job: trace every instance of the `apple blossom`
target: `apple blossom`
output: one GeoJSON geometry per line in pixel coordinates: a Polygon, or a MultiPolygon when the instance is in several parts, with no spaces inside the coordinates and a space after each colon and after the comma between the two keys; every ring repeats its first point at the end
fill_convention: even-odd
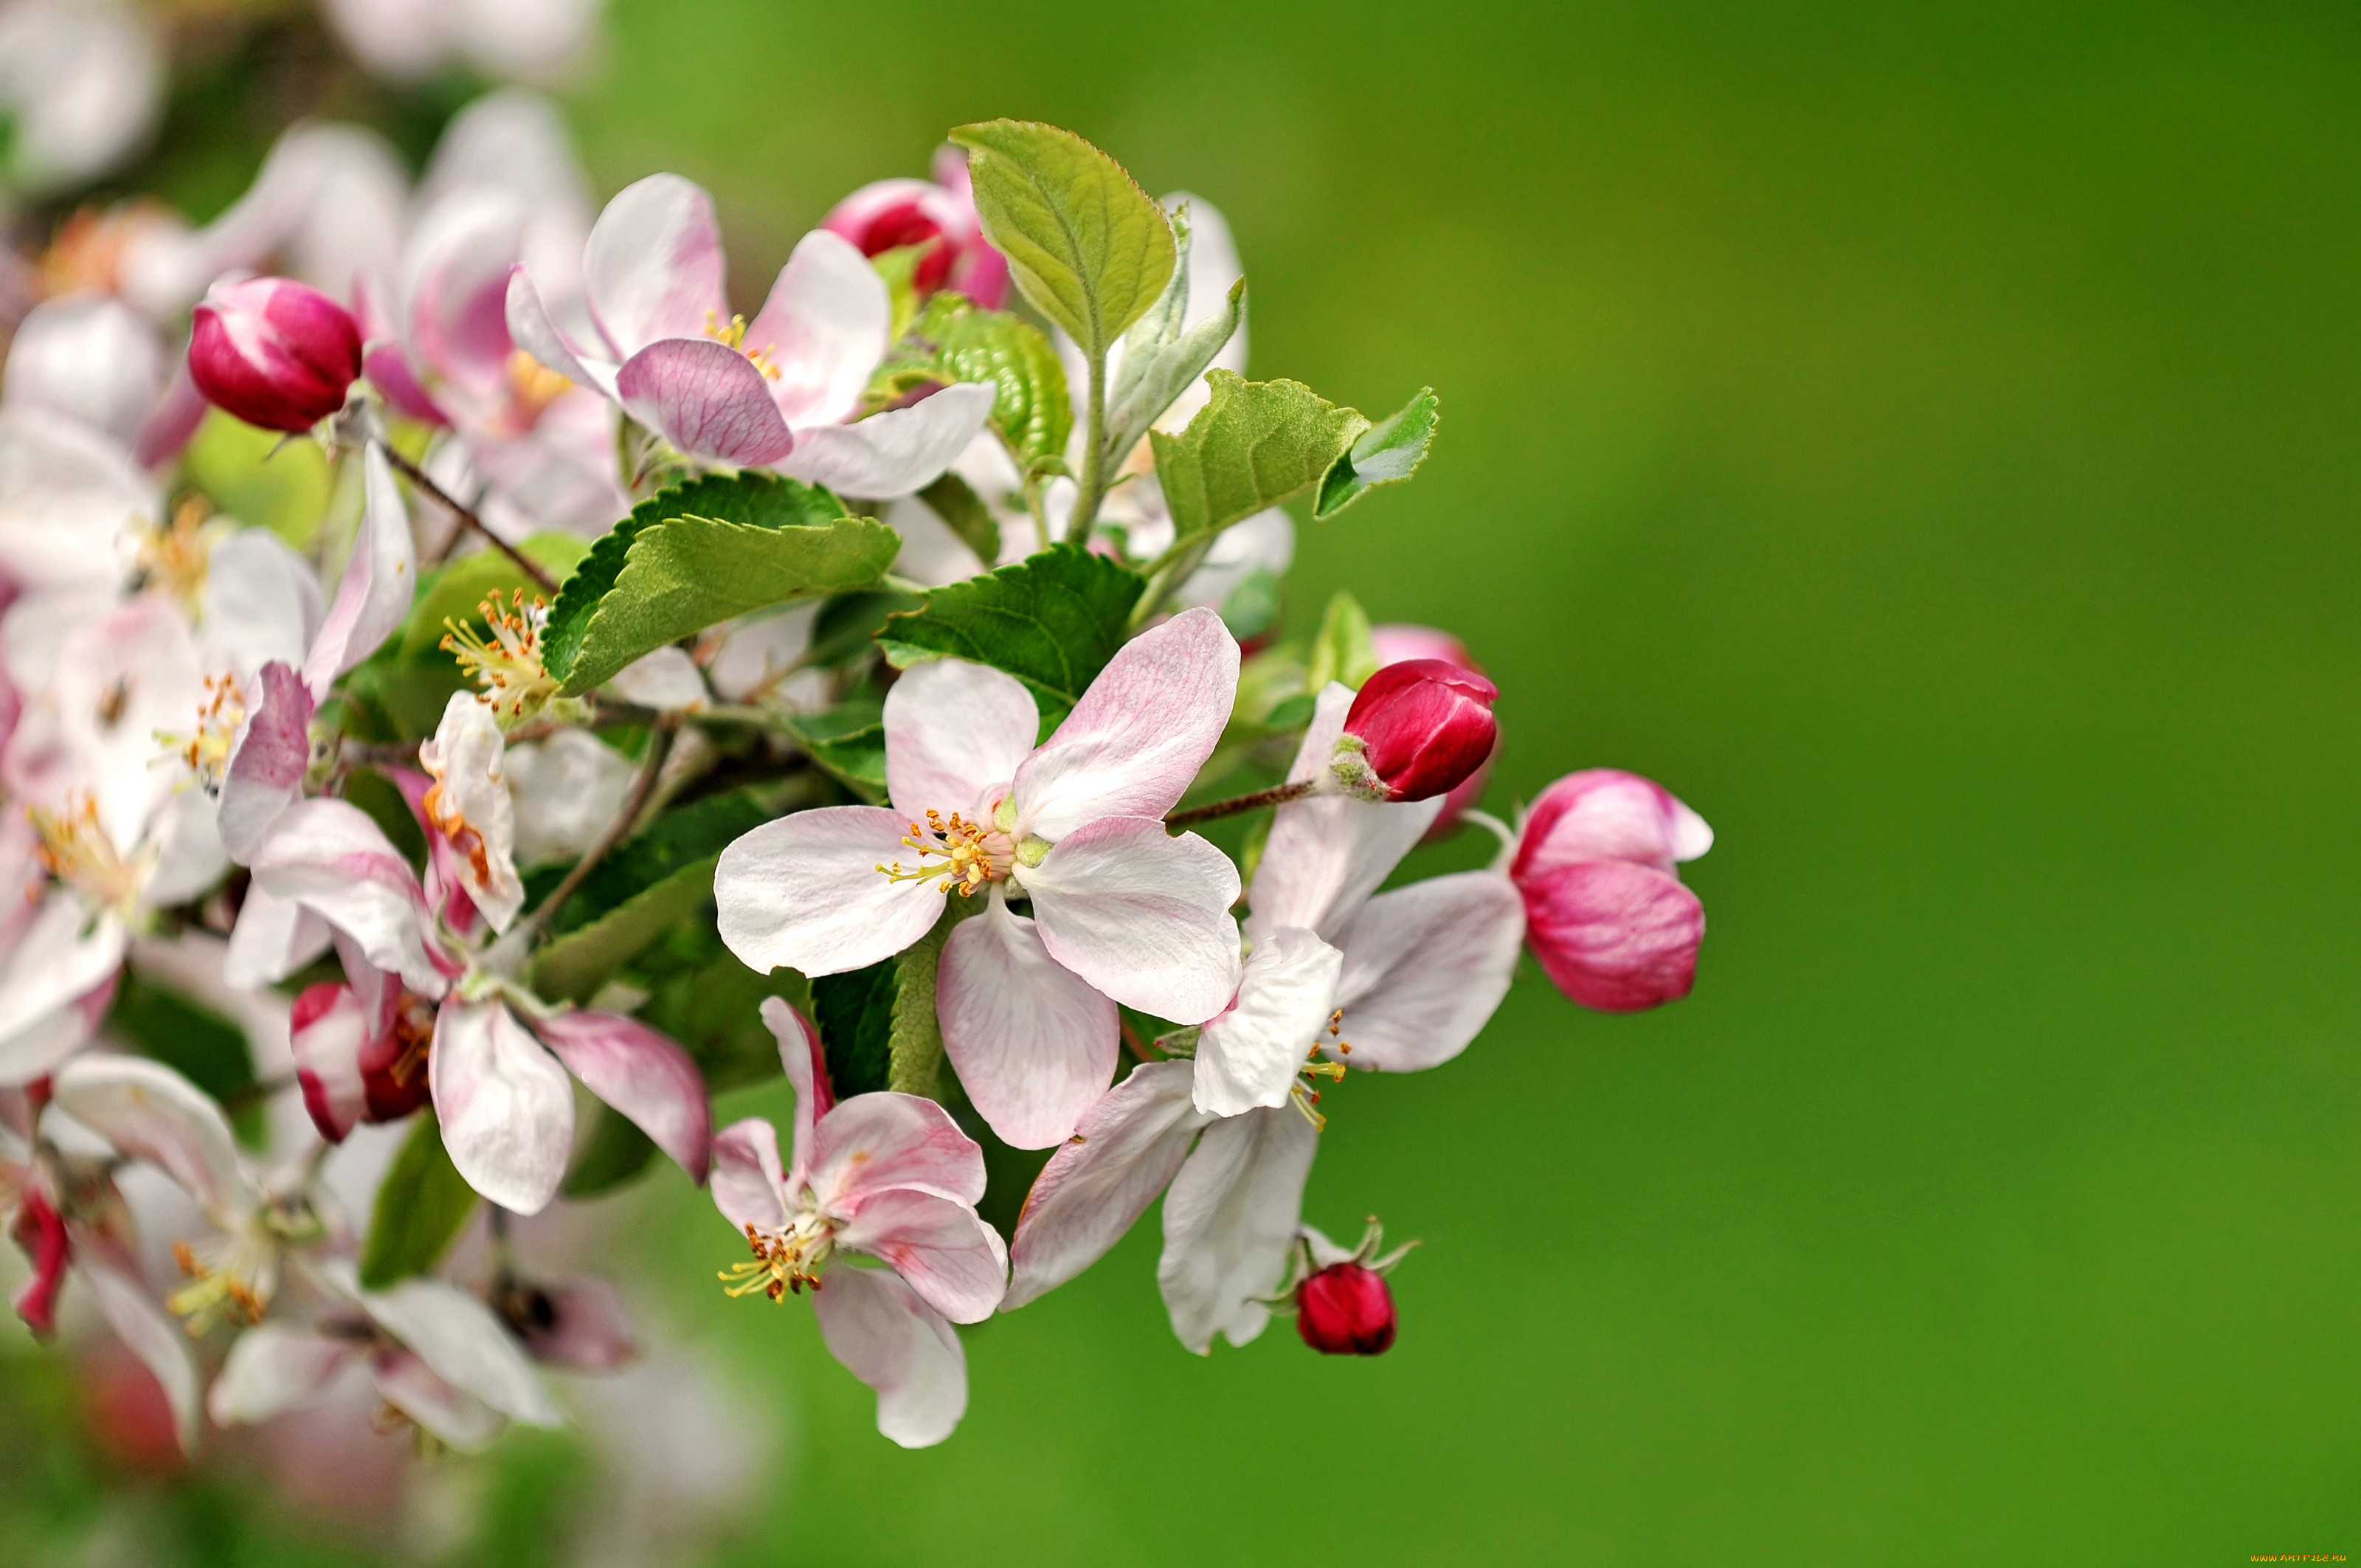
{"type": "Polygon", "coordinates": [[[1628,1012],[1659,1005],[1688,993],[1705,924],[1702,904],[1675,875],[1675,863],[1702,856],[1713,844],[1713,832],[1697,814],[1653,782],[1619,770],[1598,769],[1568,775],[1543,791],[1523,819],[1507,871],[1524,904],[1528,939],[1549,979],[1576,1002],[1602,1011],[1628,1012]]]}
{"type": "Polygon", "coordinates": [[[839,203],[822,221],[822,227],[847,239],[869,258],[906,247],[925,246],[911,281],[921,296],[950,287],[989,310],[1001,306],[1008,283],[1007,260],[984,239],[974,208],[964,153],[947,146],[935,156],[932,181],[888,178],[864,185],[839,203]]]}
{"type": "MultiPolygon", "coordinates": [[[[1480,677],[1486,674],[1459,639],[1436,629],[1407,623],[1381,623],[1370,627],[1370,644],[1380,667],[1414,659],[1437,660],[1480,677]]],[[[1481,766],[1445,794],[1445,806],[1427,834],[1428,840],[1438,839],[1455,828],[1465,812],[1482,799],[1494,760],[1488,757],[1481,766]]]]}

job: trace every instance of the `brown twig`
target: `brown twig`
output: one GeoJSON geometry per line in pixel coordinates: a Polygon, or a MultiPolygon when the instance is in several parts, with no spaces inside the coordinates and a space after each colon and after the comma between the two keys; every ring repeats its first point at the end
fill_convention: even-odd
{"type": "Polygon", "coordinates": [[[1141,1041],[1129,1020],[1119,1017],[1119,1027],[1123,1042],[1127,1050],[1142,1064],[1151,1063],[1164,1059],[1162,1056],[1153,1051],[1141,1041]]]}
{"type": "Polygon", "coordinates": [[[1169,813],[1163,820],[1170,828],[1184,828],[1200,823],[1270,806],[1275,806],[1309,796],[1316,790],[1318,780],[1277,785],[1246,795],[1186,810],[1169,813]]]}
{"type": "Polygon", "coordinates": [[[541,590],[554,598],[559,587],[548,572],[519,549],[492,531],[473,510],[452,497],[418,466],[387,442],[378,443],[391,466],[412,482],[412,486],[455,516],[462,524],[474,530],[508,556],[541,590]]]}
{"type": "Polygon", "coordinates": [[[521,949],[533,941],[610,850],[630,833],[653,789],[676,733],[676,726],[668,722],[661,724],[650,735],[647,752],[623,806],[602,835],[567,873],[555,889],[503,939],[503,946],[513,942],[521,949]]]}

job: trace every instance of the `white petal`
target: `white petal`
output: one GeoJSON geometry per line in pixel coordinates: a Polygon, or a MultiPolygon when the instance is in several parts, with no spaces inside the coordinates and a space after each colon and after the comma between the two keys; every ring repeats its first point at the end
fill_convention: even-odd
{"type": "Polygon", "coordinates": [[[774,1126],[763,1118],[750,1116],[722,1130],[713,1140],[709,1189],[718,1210],[740,1231],[750,1225],[763,1231],[777,1231],[786,1223],[786,1210],[783,1197],[785,1183],[774,1126]]]}
{"type": "MultiPolygon", "coordinates": [[[[789,1169],[795,1181],[800,1184],[809,1166],[816,1124],[834,1107],[832,1090],[827,1080],[823,1048],[808,1021],[781,998],[772,997],[763,999],[757,1012],[777,1044],[784,1073],[796,1097],[789,1169]]],[[[775,1135],[770,1138],[775,1153],[775,1135]]]]}
{"type": "Polygon", "coordinates": [[[352,938],[378,968],[400,973],[413,991],[439,996],[448,982],[427,946],[429,916],[423,892],[408,864],[368,816],[342,799],[317,797],[300,802],[283,813],[266,838],[253,862],[254,885],[279,901],[302,905],[352,938]]]}
{"type": "Polygon", "coordinates": [[[1274,1108],[1286,1105],[1297,1076],[1334,1005],[1343,955],[1301,927],[1279,927],[1258,941],[1246,960],[1235,1003],[1203,1025],[1195,1060],[1194,1102],[1198,1109],[1215,1116],[1233,1116],[1257,1106],[1274,1108]]]}
{"type": "Polygon", "coordinates": [[[1119,1052],[1117,1005],[1051,959],[1033,921],[1012,914],[995,887],[984,914],[956,925],[945,944],[937,978],[937,1006],[946,1053],[977,1111],[1004,1142],[1019,1148],[1047,1147],[1068,1138],[1081,1115],[1107,1091],[1119,1052]]]}
{"type": "Polygon", "coordinates": [[[786,689],[804,673],[794,668],[810,649],[811,631],[821,604],[811,599],[771,612],[746,618],[728,631],[706,672],[713,689],[729,702],[748,702],[758,690],[786,689]]]}
{"type": "Polygon", "coordinates": [[[60,888],[50,893],[32,924],[18,939],[0,972],[0,1084],[22,1084],[42,1076],[88,1036],[89,1027],[75,1004],[108,981],[121,965],[126,939],[122,923],[111,916],[93,916],[76,895],[60,888]]]}
{"type": "Polygon", "coordinates": [[[906,1448],[928,1447],[948,1439],[965,1412],[967,1394],[963,1349],[952,1327],[891,1270],[840,1266],[829,1272],[812,1300],[824,1340],[831,1354],[877,1394],[879,1432],[906,1448]]]}
{"type": "Polygon", "coordinates": [[[405,506],[384,453],[373,443],[364,454],[364,507],[362,526],[342,579],[304,663],[304,676],[316,699],[324,698],[335,679],[362,663],[401,625],[412,608],[417,579],[415,547],[405,506]]]}
{"type": "Polygon", "coordinates": [[[212,548],[208,563],[203,601],[201,636],[209,672],[226,668],[244,683],[271,661],[292,666],[303,664],[310,643],[324,614],[322,592],[313,568],[268,529],[249,528],[236,532],[212,548]]]}
{"type": "Polygon", "coordinates": [[[616,399],[617,362],[577,348],[556,325],[526,269],[521,265],[511,275],[505,303],[506,323],[513,343],[532,359],[580,386],[593,388],[609,400],[616,399]]]}
{"type": "Polygon", "coordinates": [[[1114,1000],[1176,1023],[1200,1023],[1222,1010],[1235,994],[1241,968],[1235,922],[1228,913],[1239,888],[1235,869],[1218,849],[1191,832],[1171,837],[1158,817],[1104,818],[1060,841],[1040,865],[1021,872],[1049,955],[1114,1000]]]}
{"type": "Polygon", "coordinates": [[[89,1286],[100,1312],[118,1337],[158,1381],[173,1413],[177,1435],[184,1453],[195,1453],[201,1392],[200,1376],[192,1343],[181,1328],[150,1295],[127,1261],[106,1257],[82,1245],[77,1236],[75,1272],[89,1286]]]}
{"type": "Polygon", "coordinates": [[[207,1396],[206,1408],[214,1422],[222,1426],[259,1423],[324,1396],[342,1375],[358,1364],[359,1350],[351,1343],[267,1323],[248,1329],[236,1338],[207,1396]]]}
{"type": "Polygon", "coordinates": [[[495,932],[505,931],[521,910],[524,894],[514,862],[514,805],[503,769],[504,738],[490,707],[468,691],[453,693],[434,738],[420,747],[420,762],[437,781],[438,790],[431,795],[433,828],[452,841],[453,852],[445,861],[495,932]],[[473,844],[461,841],[469,830],[477,837],[473,844]]]}
{"type": "Polygon", "coordinates": [[[0,573],[32,590],[81,587],[115,587],[135,557],[137,531],[160,512],[157,490],[121,444],[64,415],[36,408],[0,408],[0,573]]]}
{"type": "Polygon", "coordinates": [[[41,408],[71,417],[124,442],[134,441],[154,405],[166,376],[163,349],[155,328],[120,301],[109,295],[78,293],[53,298],[38,304],[23,317],[9,345],[0,393],[0,406],[41,408]]]}
{"type": "Polygon", "coordinates": [[[1261,1332],[1270,1313],[1256,1298],[1271,1295],[1282,1278],[1300,1216],[1302,1192],[1317,1146],[1317,1134],[1306,1119],[1291,1107],[1258,1111],[1213,1123],[1172,1184],[1164,1207],[1165,1243],[1158,1279],[1177,1336],[1191,1350],[1206,1354],[1217,1332],[1241,1347],[1261,1332]]]}
{"type": "Polygon", "coordinates": [[[262,665],[247,683],[248,710],[233,740],[221,785],[216,828],[225,850],[240,864],[248,863],[259,849],[268,828],[286,808],[302,799],[310,761],[309,724],[314,709],[310,689],[288,663],[274,661],[262,665]]]}
{"type": "Polygon", "coordinates": [[[917,1188],[895,1188],[871,1194],[836,1235],[840,1250],[873,1256],[890,1265],[928,1305],[953,1322],[975,1322],[991,1316],[1004,1298],[1008,1255],[998,1234],[967,1204],[917,1188]]]}
{"type": "Polygon", "coordinates": [[[1352,1046],[1350,1053],[1329,1052],[1352,1066],[1384,1071],[1410,1071],[1433,1067],[1458,1055],[1489,1020],[1513,977],[1524,934],[1524,906],[1506,877],[1480,870],[1431,879],[1379,895],[1367,903],[1337,935],[1345,958],[1337,1001],[1344,1013],[1341,1038],[1352,1046]]]}
{"type": "Polygon", "coordinates": [[[813,977],[864,968],[906,948],[928,932],[942,911],[945,895],[933,882],[892,881],[876,868],[900,860],[916,865],[916,855],[900,841],[908,828],[905,816],[880,808],[848,806],[798,812],[754,829],[728,846],[718,861],[715,881],[719,932],[732,952],[757,973],[785,966],[813,977]]]}
{"type": "Polygon", "coordinates": [[[1083,1115],[1071,1139],[1060,1148],[1038,1178],[1024,1206],[1011,1250],[1013,1276],[1001,1310],[1015,1310],[1082,1273],[1115,1245],[1173,1179],[1207,1119],[1191,1104],[1191,1063],[1177,1060],[1142,1064],[1083,1115]]]}
{"type": "Polygon", "coordinates": [[[506,1426],[503,1418],[486,1404],[436,1375],[421,1357],[407,1351],[381,1346],[371,1357],[371,1375],[379,1396],[443,1443],[461,1453],[475,1453],[489,1445],[506,1426]]]}
{"type": "Polygon", "coordinates": [[[562,728],[544,741],[510,744],[502,763],[514,805],[515,861],[526,865],[578,857],[596,842],[621,809],[637,772],[637,764],[586,730],[562,728]]]}
{"type": "Polygon", "coordinates": [[[701,710],[710,705],[710,695],[694,660],[681,648],[665,646],[638,659],[615,674],[609,683],[609,689],[625,701],[662,711],[679,712],[701,710]]]}
{"type": "Polygon", "coordinates": [[[329,945],[332,933],[321,916],[298,903],[274,895],[258,884],[250,885],[230,938],[224,972],[226,983],[249,989],[282,981],[322,955],[329,945]]]}
{"type": "Polygon", "coordinates": [[[833,425],[856,412],[871,375],[885,354],[890,334],[891,302],[883,279],[859,249],[834,233],[815,229],[799,241],[761,312],[746,329],[745,348],[763,353],[778,374],[772,389],[782,414],[800,433],[803,426],[833,425]]]}
{"type": "Polygon", "coordinates": [[[121,1155],[159,1166],[195,1200],[217,1225],[250,1212],[260,1201],[240,1163],[227,1122],[216,1102],[170,1067],[144,1058],[115,1055],[82,1055],[62,1065],[52,1079],[54,1101],[65,1113],[104,1136],[121,1155]]]}
{"type": "Polygon", "coordinates": [[[520,1347],[491,1310],[472,1295],[441,1280],[412,1277],[382,1292],[357,1292],[357,1300],[377,1324],[416,1354],[438,1376],[511,1419],[540,1426],[560,1426],[564,1420],[520,1347]]]}
{"type": "Polygon", "coordinates": [[[945,389],[907,408],[878,413],[850,424],[813,424],[796,428],[794,449],[774,466],[781,473],[857,498],[888,499],[912,493],[942,475],[983,427],[994,400],[994,389],[990,385],[961,383],[945,389]]]}
{"type": "Polygon", "coordinates": [[[884,713],[889,795],[898,811],[916,821],[930,809],[982,820],[994,803],[986,793],[1007,785],[1032,750],[1039,729],[1038,706],[1022,684],[1005,673],[962,660],[942,659],[921,663],[903,674],[886,696],[884,713]]]}
{"type": "Polygon", "coordinates": [[[698,338],[710,327],[727,326],[729,309],[724,291],[724,263],[711,197],[678,174],[663,173],[639,180],[611,199],[592,229],[584,256],[584,276],[592,314],[618,361],[663,338],[698,338]]]}
{"type": "Polygon", "coordinates": [[[1091,821],[1108,817],[1161,817],[1180,799],[1216,744],[1234,707],[1239,661],[1238,646],[1216,613],[1202,609],[1187,611],[1126,644],[1106,665],[1048,742],[1017,773],[1015,790],[1021,831],[1059,841],[1091,821]]]}
{"type": "Polygon", "coordinates": [[[453,1164],[475,1190],[492,1201],[520,1214],[538,1213],[555,1196],[570,1157],[575,1121],[572,1088],[566,1071],[500,1002],[462,1003],[453,1000],[440,1009],[429,1060],[434,1104],[453,1164]]]}

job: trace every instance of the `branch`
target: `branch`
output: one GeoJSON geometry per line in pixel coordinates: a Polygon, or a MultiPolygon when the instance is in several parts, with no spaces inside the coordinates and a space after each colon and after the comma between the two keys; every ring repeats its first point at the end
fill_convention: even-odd
{"type": "Polygon", "coordinates": [[[1168,828],[1183,828],[1201,823],[1304,798],[1315,793],[1319,781],[1315,779],[1293,784],[1284,784],[1246,795],[1186,810],[1170,813],[1163,818],[1168,828]]]}
{"type": "Polygon", "coordinates": [[[558,590],[558,585],[546,570],[493,531],[472,510],[449,495],[412,461],[386,442],[378,443],[390,465],[411,481],[412,485],[504,553],[539,588],[554,598],[558,590]]]}

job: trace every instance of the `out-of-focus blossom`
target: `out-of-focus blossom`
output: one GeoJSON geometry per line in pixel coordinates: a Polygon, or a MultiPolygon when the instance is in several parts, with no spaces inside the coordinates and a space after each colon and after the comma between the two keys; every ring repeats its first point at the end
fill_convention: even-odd
{"type": "Polygon", "coordinates": [[[287,432],[304,431],[344,406],[347,391],[362,370],[362,341],[352,314],[314,289],[280,278],[255,278],[214,286],[196,308],[188,361],[193,381],[210,401],[249,424],[287,432]]]}
{"type": "Polygon", "coordinates": [[[799,812],[753,830],[725,850],[715,877],[721,936],[740,958],[759,971],[784,965],[817,976],[864,968],[908,947],[934,927],[951,894],[988,894],[984,915],[955,927],[943,950],[938,1002],[947,1052],[981,1113],[1007,1142],[1034,1148],[1059,1142],[1112,1075],[1116,1047],[1115,1001],[1178,1021],[1201,1021],[1224,1007],[1237,990],[1238,957],[1229,909],[1239,888],[1229,859],[1196,834],[1170,835],[1162,821],[1211,751],[1233,706],[1237,646],[1212,612],[1194,609],[1125,645],[1049,740],[1036,747],[1039,718],[1031,694],[1009,674],[957,660],[931,662],[906,672],[886,697],[886,774],[894,809],[851,806],[799,812]],[[1030,919],[1006,908],[1012,887],[1031,897],[1030,919]]]}
{"type": "Polygon", "coordinates": [[[1677,999],[1688,993],[1706,923],[1701,903],[1676,877],[1675,865],[1705,854],[1714,842],[1711,829],[1697,814],[1653,781],[1616,770],[1599,769],[1567,775],[1546,789],[1525,816],[1508,871],[1526,907],[1527,938],[1546,974],[1571,1000],[1605,1012],[1638,1011],[1677,999]]]}
{"type": "Polygon", "coordinates": [[[937,1103],[917,1096],[881,1091],[834,1102],[818,1039],[793,1009],[774,997],[762,1005],[796,1098],[790,1158],[783,1169],[774,1127],[758,1117],[740,1122],[716,1136],[712,1193],[722,1214],[743,1232],[755,1255],[729,1272],[732,1296],[761,1290],[775,1300],[809,1287],[824,1340],[835,1357],[877,1393],[880,1432],[906,1447],[930,1446],[950,1435],[966,1405],[964,1355],[951,1323],[979,1321],[997,1309],[1005,1288],[1008,1256],[998,1234],[974,1212],[986,1185],[982,1151],[937,1103]],[[874,1270],[835,1260],[839,1254],[873,1257],[889,1266],[874,1270]]]}
{"type": "Polygon", "coordinates": [[[127,444],[135,443],[154,413],[166,377],[165,351],[153,327],[119,301],[103,295],[75,294],[43,302],[20,323],[8,349],[0,406],[41,408],[79,420],[127,444]]]}
{"type": "Polygon", "coordinates": [[[455,65],[470,67],[497,78],[547,83],[566,76],[582,60],[596,31],[605,0],[323,0],[322,9],[332,28],[368,71],[396,82],[416,82],[455,65]]]}
{"type": "Polygon", "coordinates": [[[0,6],[0,115],[13,124],[7,181],[27,192],[42,192],[89,181],[122,164],[148,145],[160,115],[165,86],[163,60],[148,24],[134,8],[115,0],[9,0],[0,6]]]}
{"type": "Polygon", "coordinates": [[[1332,772],[1351,794],[1370,800],[1415,801],[1444,795],[1474,775],[1488,760],[1498,741],[1498,727],[1490,708],[1499,693],[1488,679],[1440,660],[1413,660],[1379,667],[1360,688],[1347,714],[1332,772]]]}
{"type": "Polygon", "coordinates": [[[1005,296],[1008,280],[1007,260],[985,240],[974,206],[965,154],[948,145],[934,157],[933,180],[887,179],[864,185],[838,203],[823,220],[822,226],[851,242],[867,258],[915,245],[927,247],[912,273],[912,284],[922,297],[947,287],[990,309],[998,309],[1005,296]]]}
{"type": "Polygon", "coordinates": [[[575,383],[596,388],[692,459],[736,466],[765,466],[853,496],[885,498],[907,494],[939,476],[981,430],[995,395],[990,385],[955,384],[907,408],[854,421],[870,377],[888,348],[891,307],[883,280],[853,246],[824,229],[804,236],[783,269],[763,310],[751,323],[730,313],[719,232],[709,195],[679,176],[660,173],[628,187],[609,203],[590,233],[582,265],[596,343],[574,339],[554,320],[530,271],[519,268],[507,295],[507,325],[513,342],[544,366],[575,383]]]}

